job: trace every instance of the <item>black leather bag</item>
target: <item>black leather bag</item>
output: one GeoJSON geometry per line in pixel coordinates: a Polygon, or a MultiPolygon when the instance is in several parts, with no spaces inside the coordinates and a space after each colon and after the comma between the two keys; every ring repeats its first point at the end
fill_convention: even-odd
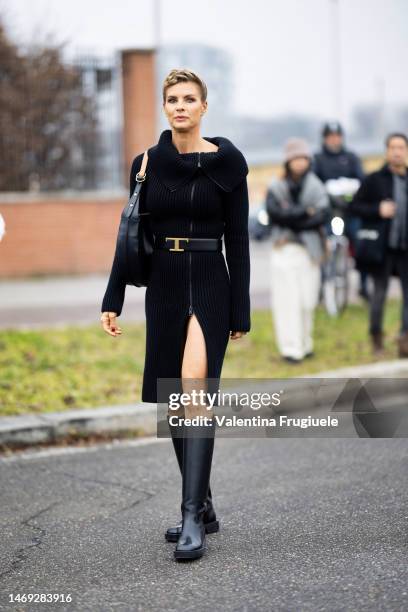
{"type": "Polygon", "coordinates": [[[383,221],[379,220],[364,225],[364,227],[359,228],[356,233],[356,241],[355,258],[358,266],[373,266],[382,264],[385,258],[387,243],[387,237],[388,235],[386,227],[383,221]]]}
{"type": "Polygon", "coordinates": [[[116,246],[116,252],[120,263],[120,267],[127,285],[133,285],[138,287],[147,286],[149,281],[152,257],[154,246],[154,236],[151,230],[149,217],[150,213],[146,212],[140,212],[140,196],[143,184],[146,179],[147,150],[144,155],[140,171],[136,176],[136,186],[133,194],[122,212],[121,217],[116,246]]]}

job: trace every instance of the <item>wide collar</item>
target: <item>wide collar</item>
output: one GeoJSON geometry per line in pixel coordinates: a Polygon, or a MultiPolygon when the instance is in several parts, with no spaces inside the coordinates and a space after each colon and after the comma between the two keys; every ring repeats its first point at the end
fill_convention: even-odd
{"type": "MultiPolygon", "coordinates": [[[[392,177],[393,175],[389,166],[388,163],[384,163],[384,165],[380,168],[380,172],[385,175],[392,177]]],[[[404,176],[407,176],[408,172],[408,166],[406,169],[406,175],[404,176]]]]}
{"type": "Polygon", "coordinates": [[[157,177],[169,190],[174,191],[190,180],[197,171],[199,161],[203,172],[220,187],[227,192],[231,191],[248,175],[248,165],[243,155],[230,140],[224,137],[204,137],[210,142],[218,146],[218,151],[201,153],[196,152],[188,153],[179,153],[172,140],[172,132],[169,128],[161,133],[158,144],[148,149],[148,159],[147,172],[151,169],[157,177]]]}

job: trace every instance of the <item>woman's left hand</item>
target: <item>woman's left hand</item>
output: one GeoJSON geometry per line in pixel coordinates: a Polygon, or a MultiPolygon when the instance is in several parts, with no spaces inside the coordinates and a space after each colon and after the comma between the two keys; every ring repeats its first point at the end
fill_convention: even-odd
{"type": "Polygon", "coordinates": [[[230,334],[230,339],[237,339],[241,337],[247,333],[248,332],[240,331],[231,331],[230,334]]]}

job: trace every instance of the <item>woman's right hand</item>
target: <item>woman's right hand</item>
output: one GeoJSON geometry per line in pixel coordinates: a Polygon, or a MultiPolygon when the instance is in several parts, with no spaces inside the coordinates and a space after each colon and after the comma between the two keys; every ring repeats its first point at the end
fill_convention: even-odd
{"type": "Polygon", "coordinates": [[[117,313],[115,312],[103,312],[100,319],[104,331],[110,335],[115,336],[120,335],[122,332],[121,328],[117,325],[116,321],[117,313]]]}

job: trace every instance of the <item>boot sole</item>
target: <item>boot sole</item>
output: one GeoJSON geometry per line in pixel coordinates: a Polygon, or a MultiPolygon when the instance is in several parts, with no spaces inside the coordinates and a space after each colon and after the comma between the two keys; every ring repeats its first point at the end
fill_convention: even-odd
{"type": "MultiPolygon", "coordinates": [[[[215,533],[219,531],[219,522],[220,521],[216,520],[205,524],[205,530],[207,534],[211,534],[215,533]]],[[[180,534],[169,534],[167,531],[164,538],[169,542],[177,542],[180,534]]]]}
{"type": "Polygon", "coordinates": [[[174,556],[176,560],[192,560],[197,559],[202,557],[206,549],[206,547],[201,547],[201,548],[190,551],[179,551],[175,550],[174,552],[174,556]]]}

